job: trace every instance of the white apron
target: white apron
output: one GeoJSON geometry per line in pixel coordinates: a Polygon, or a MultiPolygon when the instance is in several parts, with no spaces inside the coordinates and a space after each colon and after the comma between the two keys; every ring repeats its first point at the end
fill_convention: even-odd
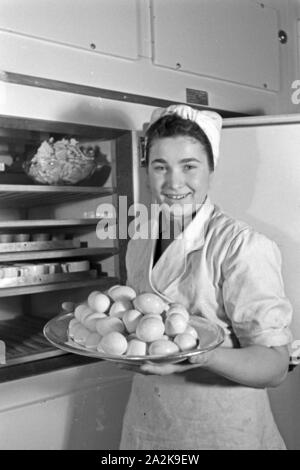
{"type": "Polygon", "coordinates": [[[130,398],[124,419],[123,429],[120,449],[125,450],[184,450],[188,449],[239,450],[284,450],[285,446],[274,421],[270,408],[266,390],[239,386],[199,370],[182,374],[176,374],[164,377],[135,375],[130,398]],[[198,382],[192,381],[196,374],[198,382]]]}
{"type": "MultiPolygon", "coordinates": [[[[153,228],[154,239],[130,240],[126,260],[128,277],[127,281],[138,293],[154,291],[169,301],[183,303],[192,314],[200,314],[218,323],[224,328],[226,336],[224,347],[234,347],[238,340],[239,345],[259,344],[270,346],[286,345],[290,340],[289,324],[291,319],[291,307],[284,295],[280,271],[280,260],[277,249],[268,239],[252,231],[244,224],[236,222],[224,215],[208,200],[184,232],[184,238],[172,241],[152,270],[157,225],[153,228]],[[249,248],[253,259],[256,252],[262,264],[262,254],[267,253],[264,268],[266,282],[259,278],[259,289],[248,289],[254,283],[251,272],[245,275],[243,259],[248,257],[249,248]],[[236,277],[236,270],[230,269],[238,257],[244,275],[240,284],[237,277],[230,278],[229,272],[236,277]],[[255,311],[249,314],[249,301],[255,305],[255,311]],[[242,300],[248,307],[244,312],[242,300]],[[240,306],[235,311],[233,304],[240,306]],[[265,302],[264,292],[269,302],[265,302]],[[227,283],[225,287],[224,272],[227,283]]],[[[147,450],[176,449],[286,449],[273,418],[266,390],[241,386],[198,367],[185,373],[163,376],[135,374],[130,397],[124,418],[120,449],[125,450],[143,449],[147,450]]]]}

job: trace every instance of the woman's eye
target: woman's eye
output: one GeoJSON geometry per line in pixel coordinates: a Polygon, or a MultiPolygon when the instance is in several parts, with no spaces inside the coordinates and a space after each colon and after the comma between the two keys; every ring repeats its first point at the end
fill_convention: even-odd
{"type": "Polygon", "coordinates": [[[156,172],[162,172],[166,170],[166,168],[162,165],[157,165],[159,166],[155,166],[154,169],[156,172]]]}
{"type": "Polygon", "coordinates": [[[197,168],[196,166],[187,164],[185,166],[184,164],[184,169],[185,171],[189,171],[197,168]]]}

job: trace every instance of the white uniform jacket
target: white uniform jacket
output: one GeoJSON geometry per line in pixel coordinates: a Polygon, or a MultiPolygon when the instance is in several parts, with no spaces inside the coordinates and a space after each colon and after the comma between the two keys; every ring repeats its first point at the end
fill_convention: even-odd
{"type": "MultiPolygon", "coordinates": [[[[148,225],[148,237],[146,237],[147,228],[143,227],[129,243],[126,257],[127,273],[127,284],[133,287],[137,293],[155,292],[167,301],[183,303],[191,314],[198,314],[220,325],[225,331],[226,337],[223,347],[243,347],[254,344],[264,345],[268,347],[286,345],[291,341],[290,325],[292,312],[291,305],[285,296],[281,273],[281,256],[276,244],[244,223],[233,219],[224,213],[208,199],[181,235],[171,243],[153,267],[153,256],[158,233],[158,213],[148,225]],[[141,233],[144,238],[137,238],[141,233]]],[[[238,385],[199,368],[186,373],[169,376],[147,376],[135,374],[132,390],[125,416],[121,444],[121,449],[282,449],[284,445],[273,419],[266,391],[238,385]]]]}

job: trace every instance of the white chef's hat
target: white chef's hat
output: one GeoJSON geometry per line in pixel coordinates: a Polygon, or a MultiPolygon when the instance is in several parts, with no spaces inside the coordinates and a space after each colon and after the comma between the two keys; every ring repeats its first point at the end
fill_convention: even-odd
{"type": "Polygon", "coordinates": [[[186,105],[172,105],[166,108],[158,108],[153,111],[148,129],[152,126],[152,124],[164,116],[168,115],[175,114],[184,119],[188,119],[198,124],[198,125],[206,135],[211,145],[214,162],[214,168],[216,168],[219,156],[220,133],[222,125],[222,117],[218,113],[207,110],[198,110],[186,105]]]}

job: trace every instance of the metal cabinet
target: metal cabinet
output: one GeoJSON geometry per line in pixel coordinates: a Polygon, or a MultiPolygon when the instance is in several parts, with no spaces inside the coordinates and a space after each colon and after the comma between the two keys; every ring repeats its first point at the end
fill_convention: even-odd
{"type": "Polygon", "coordinates": [[[91,0],[84,2],[77,0],[45,0],[41,2],[37,0],[29,0],[25,3],[21,0],[8,1],[2,0],[0,7],[1,12],[0,21],[0,29],[7,31],[13,31],[23,36],[37,38],[52,42],[69,47],[74,47],[136,60],[138,53],[137,14],[137,0],[116,0],[112,1],[106,0],[91,0]]]}
{"type": "Polygon", "coordinates": [[[179,0],[152,0],[152,6],[153,56],[155,65],[185,72],[232,82],[249,86],[275,91],[279,91],[279,62],[278,19],[276,10],[251,0],[245,0],[238,2],[234,0],[188,0],[183,2],[179,0]]]}

